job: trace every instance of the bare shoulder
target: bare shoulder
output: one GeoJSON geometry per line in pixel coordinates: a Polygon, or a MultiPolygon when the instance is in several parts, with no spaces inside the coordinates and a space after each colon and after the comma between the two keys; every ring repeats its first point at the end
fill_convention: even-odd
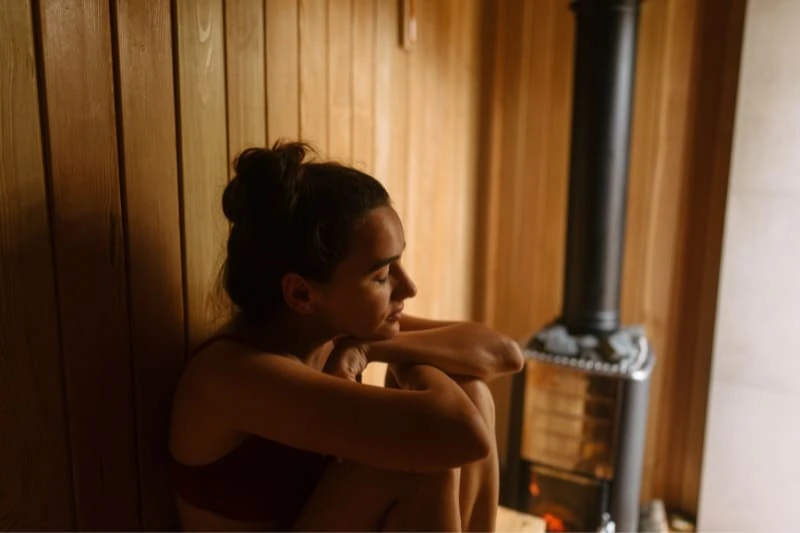
{"type": "Polygon", "coordinates": [[[216,396],[215,391],[230,385],[227,378],[231,373],[231,367],[241,365],[243,360],[249,358],[259,358],[268,359],[280,357],[260,352],[245,344],[227,339],[219,339],[195,354],[187,364],[178,382],[173,399],[169,436],[169,445],[172,455],[178,460],[187,464],[204,464],[222,456],[241,442],[245,434],[232,428],[225,421],[224,413],[220,407],[220,398],[216,396]]]}

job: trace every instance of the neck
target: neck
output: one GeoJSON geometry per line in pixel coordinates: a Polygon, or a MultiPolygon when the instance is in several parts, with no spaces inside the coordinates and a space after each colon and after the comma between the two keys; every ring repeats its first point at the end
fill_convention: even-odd
{"type": "Polygon", "coordinates": [[[293,357],[314,368],[321,370],[324,366],[332,348],[333,335],[321,332],[307,321],[289,312],[283,312],[266,322],[259,324],[246,323],[242,318],[236,318],[231,322],[230,330],[266,352],[293,357]]]}

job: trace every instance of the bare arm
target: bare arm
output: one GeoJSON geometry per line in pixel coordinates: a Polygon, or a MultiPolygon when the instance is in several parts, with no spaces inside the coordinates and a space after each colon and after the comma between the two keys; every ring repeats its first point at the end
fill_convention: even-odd
{"type": "Polygon", "coordinates": [[[504,374],[517,372],[522,368],[523,360],[519,346],[515,341],[479,323],[471,322],[444,322],[404,316],[401,322],[401,333],[392,339],[370,343],[367,349],[367,356],[370,361],[380,361],[392,364],[425,364],[433,366],[449,374],[484,379],[490,379],[504,374]]]}
{"type": "Polygon", "coordinates": [[[460,322],[456,321],[436,320],[403,314],[400,319],[400,327],[401,331],[406,332],[432,329],[459,324],[460,322]]]}
{"type": "Polygon", "coordinates": [[[491,435],[477,410],[463,391],[446,375],[435,368],[419,366],[407,370],[414,373],[415,390],[399,390],[365,386],[316,371],[296,361],[275,355],[253,353],[229,354],[190,369],[179,390],[178,401],[183,398],[212,416],[214,421],[235,432],[255,434],[291,446],[347,459],[382,468],[411,471],[428,471],[455,467],[485,457],[491,449],[491,435]]]}

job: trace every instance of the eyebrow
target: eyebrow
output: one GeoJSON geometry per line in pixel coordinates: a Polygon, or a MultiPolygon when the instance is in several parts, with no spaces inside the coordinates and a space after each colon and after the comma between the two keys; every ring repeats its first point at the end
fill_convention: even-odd
{"type": "Polygon", "coordinates": [[[385,266],[390,264],[397,260],[402,256],[397,255],[388,258],[377,261],[372,265],[368,271],[368,273],[372,273],[384,267],[385,266]]]}

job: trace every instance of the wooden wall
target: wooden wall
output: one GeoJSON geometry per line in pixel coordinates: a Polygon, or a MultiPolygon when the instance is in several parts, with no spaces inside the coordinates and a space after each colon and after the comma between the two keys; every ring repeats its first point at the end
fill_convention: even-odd
{"type": "MultiPolygon", "coordinates": [[[[697,509],[723,219],[745,1],[701,0],[695,2],[648,0],[642,3],[633,120],[622,302],[622,322],[644,324],[658,357],[652,383],[642,498],[663,498],[668,506],[694,513],[697,509]]],[[[523,341],[561,312],[572,86],[573,17],[566,3],[547,0],[504,0],[494,3],[492,49],[493,82],[483,108],[488,121],[487,138],[489,158],[482,167],[486,177],[480,184],[482,232],[477,237],[475,315],[523,341]]],[[[507,417],[509,381],[494,382],[500,421],[507,417]]],[[[497,433],[502,447],[506,442],[506,426],[501,423],[497,433]]]]}
{"type": "MultiPolygon", "coordinates": [[[[572,66],[572,18],[565,0],[436,0],[416,2],[420,38],[410,53],[399,46],[397,0],[8,0],[0,3],[0,63],[8,74],[0,77],[0,427],[15,438],[0,438],[0,529],[165,529],[174,518],[165,477],[165,432],[172,389],[187,351],[224,316],[211,291],[221,261],[226,226],[218,204],[235,152],[283,137],[310,139],[326,154],[374,173],[387,186],[407,227],[407,263],[421,291],[408,310],[440,318],[478,317],[521,339],[558,314],[561,299],[572,66]]],[[[643,4],[638,62],[622,309],[625,323],[645,323],[659,355],[651,401],[644,493],[691,512],[696,510],[723,216],[744,0],[648,1],[643,4]]],[[[507,382],[494,384],[500,416],[507,410],[507,382]]]]}
{"type": "Polygon", "coordinates": [[[267,144],[280,137],[310,139],[324,154],[372,172],[387,185],[408,228],[408,262],[421,294],[409,307],[416,313],[465,319],[471,310],[474,209],[477,184],[480,40],[483,4],[477,0],[417,2],[419,40],[410,53],[399,46],[398,0],[5,0],[0,7],[0,207],[0,423],[5,437],[0,440],[0,529],[166,529],[175,523],[166,476],[165,439],[171,393],[188,349],[204,337],[223,315],[212,290],[221,261],[226,227],[219,198],[230,173],[231,157],[246,146],[267,144]]]}

